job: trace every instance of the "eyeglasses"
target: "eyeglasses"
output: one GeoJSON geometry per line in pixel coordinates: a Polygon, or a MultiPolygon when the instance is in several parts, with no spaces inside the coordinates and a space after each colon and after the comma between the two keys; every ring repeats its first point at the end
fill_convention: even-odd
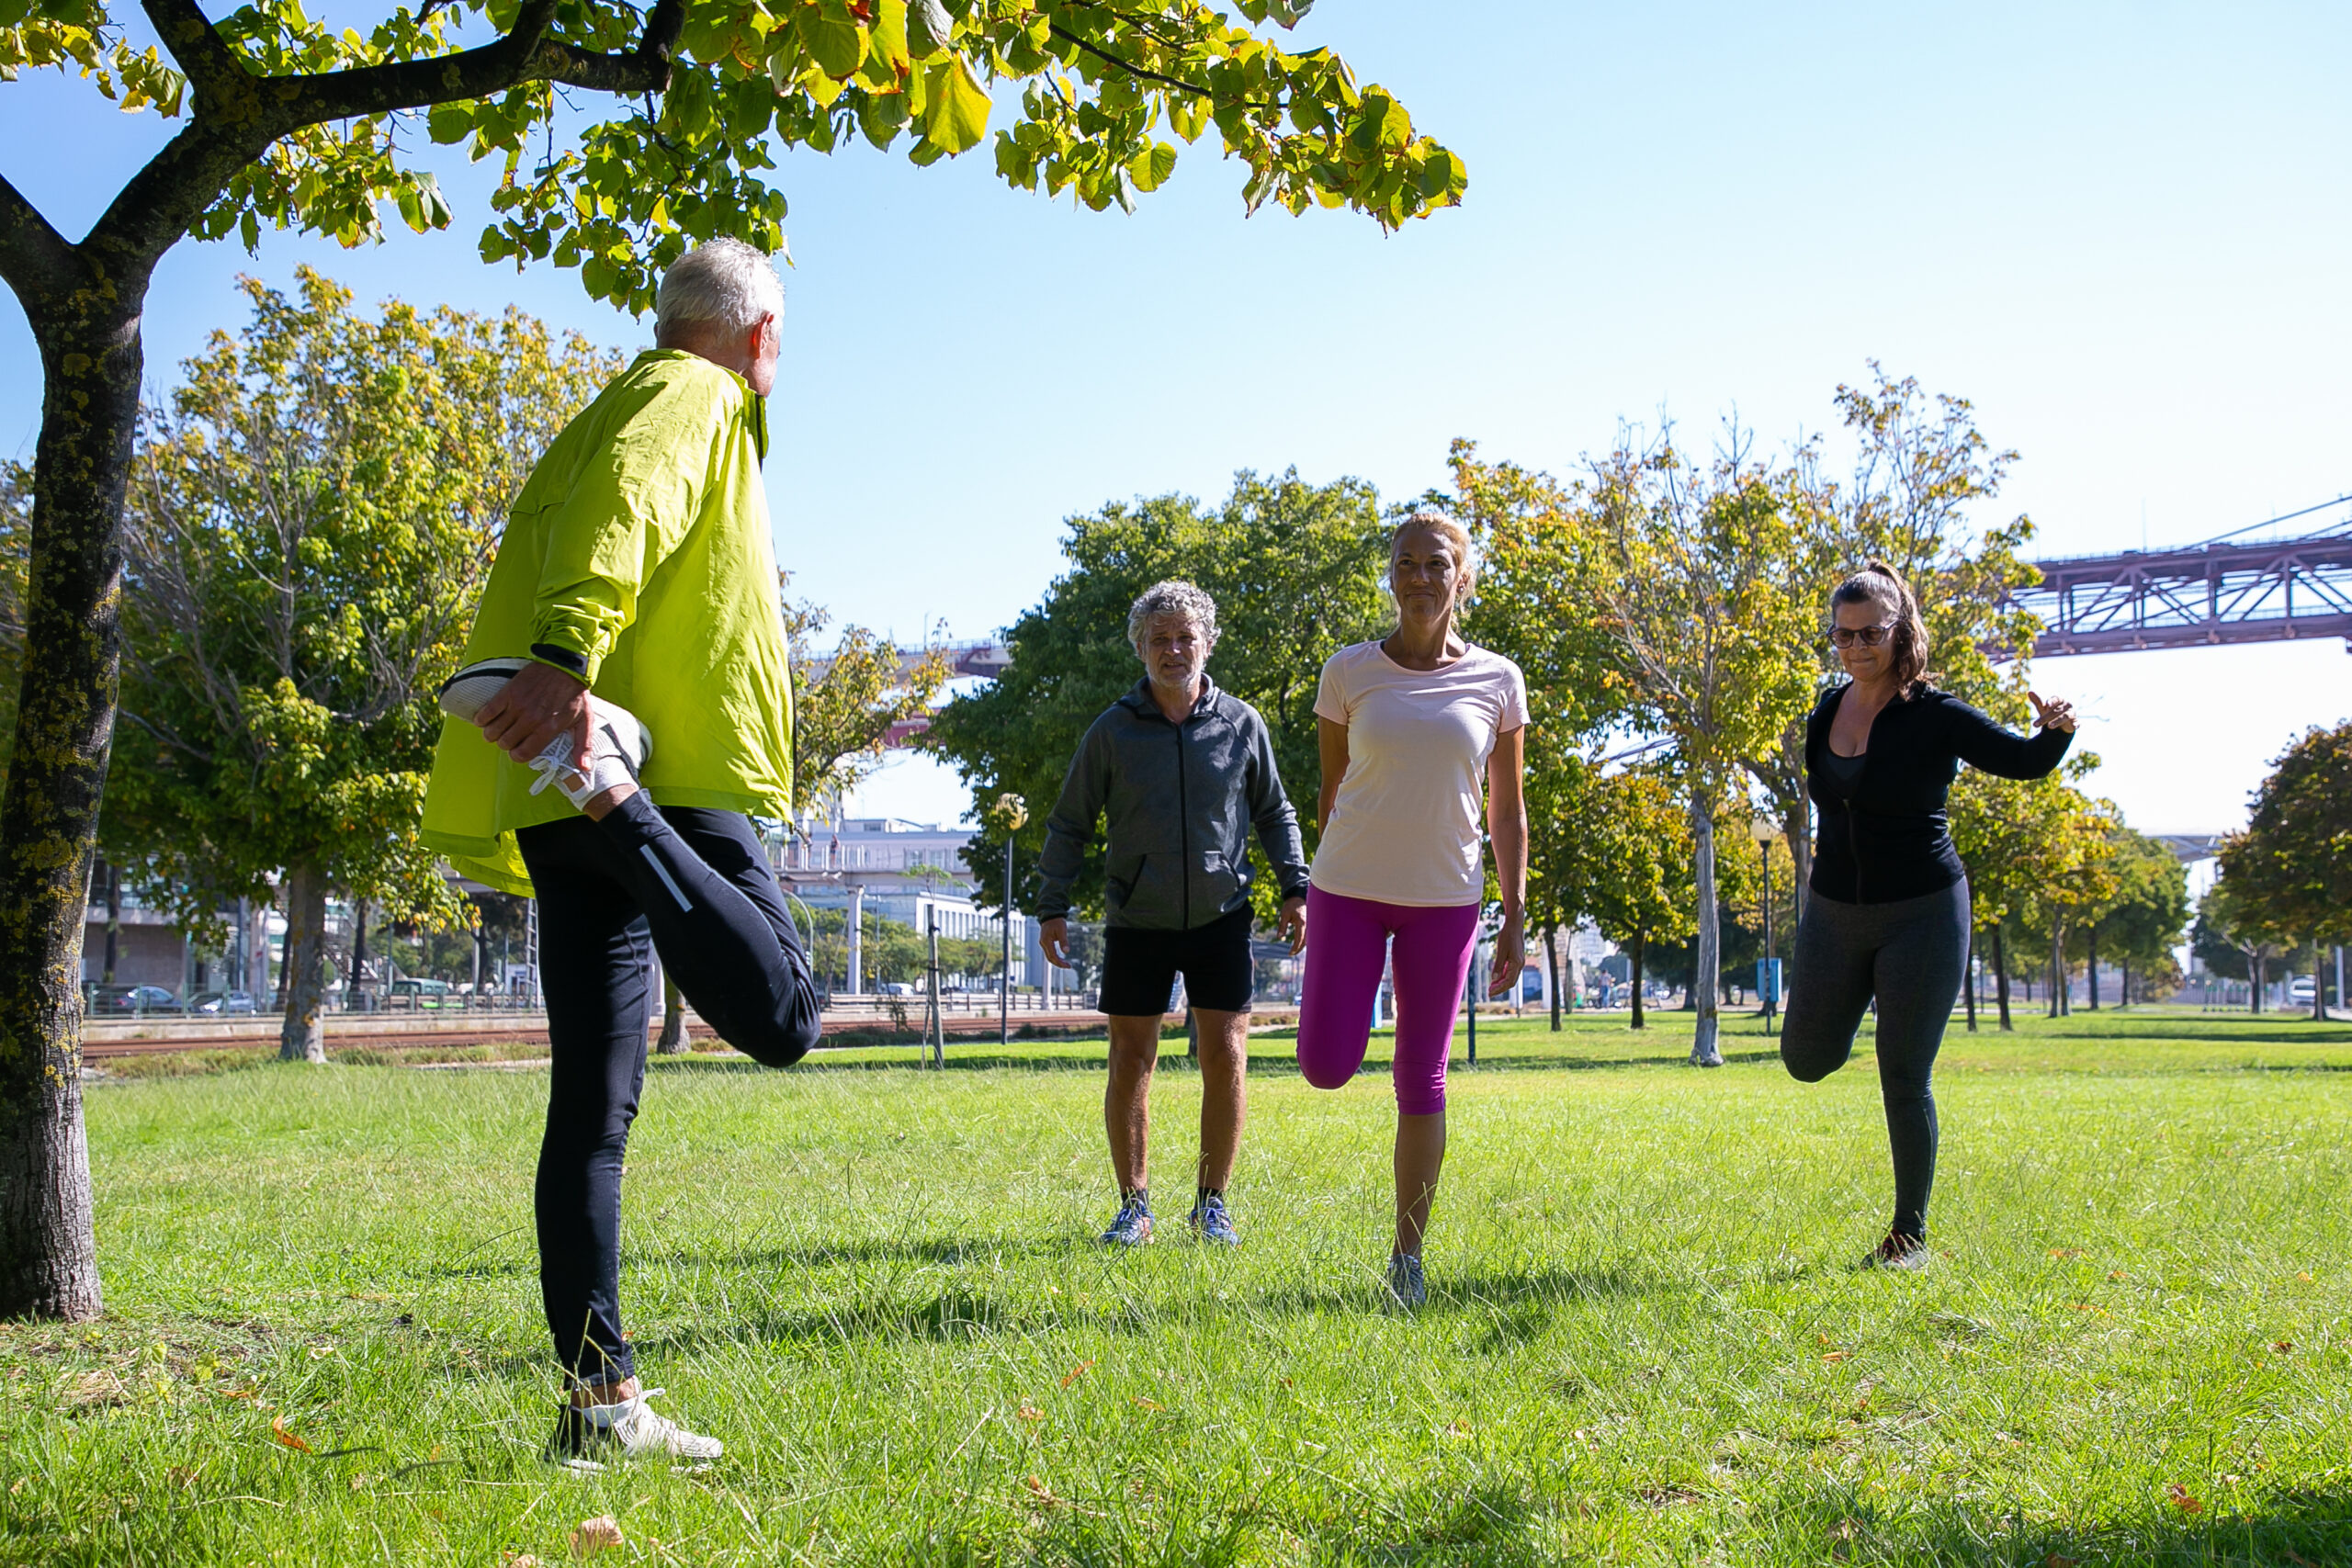
{"type": "Polygon", "coordinates": [[[1838,649],[1846,649],[1859,644],[1867,648],[1875,648],[1887,638],[1894,624],[1890,621],[1861,628],[1836,627],[1829,632],[1829,640],[1838,649]]]}

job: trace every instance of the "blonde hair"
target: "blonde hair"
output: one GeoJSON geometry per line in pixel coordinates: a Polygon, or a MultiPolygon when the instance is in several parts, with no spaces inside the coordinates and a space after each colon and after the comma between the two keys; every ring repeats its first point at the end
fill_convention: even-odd
{"type": "Polygon", "coordinates": [[[1885,561],[1872,558],[1863,569],[1844,580],[1829,597],[1829,618],[1833,625],[1838,606],[1846,604],[1870,604],[1888,615],[1892,622],[1890,655],[1896,688],[1906,693],[1924,682],[1928,660],[1928,637],[1916,595],[1902,577],[1885,561]]]}
{"type": "Polygon", "coordinates": [[[1454,558],[1458,572],[1454,598],[1457,605],[1471,593],[1476,579],[1476,562],[1475,547],[1467,530],[1456,520],[1436,510],[1424,508],[1414,512],[1398,524],[1391,534],[1389,571],[1392,577],[1405,538],[1416,531],[1432,532],[1445,540],[1454,558]]]}

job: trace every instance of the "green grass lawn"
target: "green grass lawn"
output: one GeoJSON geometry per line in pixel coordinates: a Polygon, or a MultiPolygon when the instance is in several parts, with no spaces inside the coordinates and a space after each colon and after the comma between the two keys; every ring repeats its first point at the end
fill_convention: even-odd
{"type": "MultiPolygon", "coordinates": [[[[1479,1069],[1455,1065],[1451,1160],[1429,1251],[1430,1305],[1409,1319],[1379,1309],[1390,1209],[1385,1064],[1339,1095],[1306,1089],[1280,1036],[1261,1039],[1236,1208],[1249,1244],[1230,1256],[1176,1240],[1114,1258],[1088,1244],[1112,1207],[1100,1131],[1100,1044],[956,1047],[944,1074],[912,1068],[908,1050],[831,1054],[787,1074],[701,1057],[656,1063],[629,1160],[624,1297],[647,1382],[729,1453],[705,1475],[642,1467],[581,1481],[536,1461],[556,1400],[537,1297],[528,1198],[545,1081],[539,1071],[278,1067],[93,1087],[87,1103],[110,1315],[96,1326],[0,1325],[0,1562],[37,1563],[463,1563],[571,1560],[570,1530],[610,1514],[628,1540],[609,1563],[1198,1562],[2342,1562],[2352,1559],[2351,1029],[2285,1018],[2111,1012],[1949,1040],[1938,1087],[1946,1133],[1930,1271],[1909,1277],[1854,1273],[1890,1201],[1883,1134],[1868,1056],[1817,1089],[1792,1084],[1745,1018],[1714,1074],[1682,1067],[1688,1021],[1482,1024],[1479,1069]]],[[[1155,1103],[1159,1207],[1180,1218],[1189,1191],[1198,1086],[1171,1045],[1155,1103]]]]}

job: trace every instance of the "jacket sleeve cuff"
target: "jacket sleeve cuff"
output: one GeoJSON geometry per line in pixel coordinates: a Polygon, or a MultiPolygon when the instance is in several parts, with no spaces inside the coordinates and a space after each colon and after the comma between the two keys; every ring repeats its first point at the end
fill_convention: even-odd
{"type": "Polygon", "coordinates": [[[591,615],[557,608],[543,611],[537,618],[529,648],[530,657],[593,684],[612,640],[591,615]]]}
{"type": "Polygon", "coordinates": [[[591,680],[591,673],[587,660],[582,654],[556,644],[541,642],[530,645],[527,653],[536,661],[548,665],[584,682],[591,680]]]}

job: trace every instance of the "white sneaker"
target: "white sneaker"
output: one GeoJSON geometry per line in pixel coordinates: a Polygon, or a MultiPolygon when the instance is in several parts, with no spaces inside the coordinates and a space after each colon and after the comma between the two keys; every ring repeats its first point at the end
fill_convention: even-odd
{"type": "Polygon", "coordinates": [[[573,767],[573,738],[568,733],[560,735],[527,765],[540,775],[529,792],[537,795],[552,784],[577,808],[595,795],[618,785],[637,783],[653,746],[650,731],[633,714],[615,704],[591,694],[592,739],[590,764],[584,773],[573,767]]]}
{"type": "Polygon", "coordinates": [[[602,1473],[616,1460],[666,1459],[675,1461],[673,1469],[687,1472],[707,1468],[725,1452],[721,1441],[690,1431],[648,1409],[648,1401],[667,1392],[657,1387],[617,1404],[585,1409],[566,1405],[547,1451],[548,1461],[582,1474],[602,1473]]]}

